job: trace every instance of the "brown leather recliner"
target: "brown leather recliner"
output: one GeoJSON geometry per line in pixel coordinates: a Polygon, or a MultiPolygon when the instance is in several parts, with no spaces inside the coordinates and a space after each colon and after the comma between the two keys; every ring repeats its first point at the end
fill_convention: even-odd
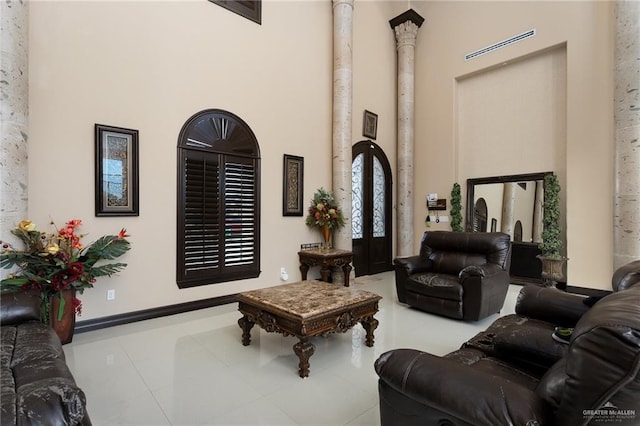
{"type": "Polygon", "coordinates": [[[455,351],[442,357],[410,349],[393,350],[381,355],[374,365],[379,378],[381,425],[481,425],[572,426],[594,424],[639,425],[640,419],[640,285],[633,285],[640,282],[640,262],[633,262],[615,272],[613,279],[614,292],[598,300],[562,292],[556,289],[527,286],[522,289],[516,305],[516,314],[503,317],[455,351]],[[551,336],[556,320],[566,326],[575,327],[568,345],[555,342],[551,336]]]}
{"type": "Polygon", "coordinates": [[[508,273],[511,249],[510,236],[503,233],[490,233],[427,231],[423,236],[419,255],[394,259],[397,295],[399,301],[427,312],[458,319],[476,321],[500,311],[503,305],[510,281],[508,273]]]}

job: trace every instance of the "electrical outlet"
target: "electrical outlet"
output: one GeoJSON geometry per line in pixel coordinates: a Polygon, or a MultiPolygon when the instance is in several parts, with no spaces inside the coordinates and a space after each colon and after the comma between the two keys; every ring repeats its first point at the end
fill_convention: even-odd
{"type": "Polygon", "coordinates": [[[114,300],[115,298],[115,289],[110,289],[108,290],[107,291],[107,300],[110,301],[114,300]]]}

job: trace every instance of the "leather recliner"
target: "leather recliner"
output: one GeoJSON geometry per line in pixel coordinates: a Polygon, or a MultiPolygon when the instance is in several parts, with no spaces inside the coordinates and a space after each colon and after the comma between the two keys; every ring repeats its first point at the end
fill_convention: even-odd
{"type": "Polygon", "coordinates": [[[562,292],[554,288],[546,288],[530,285],[523,288],[519,295],[515,314],[500,318],[486,330],[462,345],[460,349],[441,357],[411,349],[398,349],[383,353],[374,365],[379,377],[380,413],[382,426],[397,425],[524,425],[528,426],[605,424],[640,425],[640,285],[633,285],[640,282],[640,262],[633,262],[615,272],[612,285],[614,292],[599,300],[562,292]],[[558,343],[551,337],[554,323],[574,328],[569,344],[558,343]]]}
{"type": "Polygon", "coordinates": [[[489,233],[428,231],[423,234],[419,255],[394,259],[397,295],[400,302],[424,311],[452,318],[470,321],[476,321],[500,311],[505,300],[510,280],[508,272],[510,260],[511,246],[509,235],[502,233],[489,233]]]}

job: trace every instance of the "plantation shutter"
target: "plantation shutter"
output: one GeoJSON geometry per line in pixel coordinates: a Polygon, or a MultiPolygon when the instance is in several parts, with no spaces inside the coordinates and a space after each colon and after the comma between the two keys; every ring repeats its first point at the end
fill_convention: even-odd
{"type": "Polygon", "coordinates": [[[256,193],[255,168],[251,159],[235,157],[228,157],[225,162],[225,189],[224,194],[225,210],[225,267],[250,265],[254,262],[256,241],[255,234],[256,229],[255,222],[256,193]]]}
{"type": "Polygon", "coordinates": [[[187,151],[185,155],[184,168],[184,195],[183,250],[184,278],[189,279],[206,276],[207,272],[218,269],[220,264],[220,211],[219,188],[219,168],[218,155],[195,151],[187,151]]]}
{"type": "Polygon", "coordinates": [[[218,110],[207,110],[193,116],[182,129],[178,147],[178,212],[176,281],[180,288],[255,277],[259,276],[259,153],[256,138],[244,122],[230,113],[218,110]]]}

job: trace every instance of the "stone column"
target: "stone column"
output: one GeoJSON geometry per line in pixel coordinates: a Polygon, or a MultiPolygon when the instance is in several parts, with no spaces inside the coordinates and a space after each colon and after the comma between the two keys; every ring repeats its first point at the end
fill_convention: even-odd
{"type": "Polygon", "coordinates": [[[542,243],[543,219],[543,213],[544,191],[544,183],[541,179],[536,182],[536,190],[534,204],[533,226],[533,230],[532,234],[533,242],[538,243],[542,243]]]}
{"type": "MultiPolygon", "coordinates": [[[[19,221],[27,218],[28,197],[27,188],[27,174],[28,76],[28,2],[1,0],[0,5],[0,72],[2,76],[0,83],[0,223],[0,238],[13,242],[17,242],[10,233],[19,221]]],[[[0,270],[0,277],[5,277],[8,270],[0,270]]]]}
{"type": "Polygon", "coordinates": [[[410,256],[414,254],[414,197],[414,103],[415,47],[418,29],[425,20],[418,13],[411,9],[389,21],[392,29],[394,30],[397,43],[397,90],[398,94],[397,109],[397,228],[398,235],[397,255],[401,257],[410,256]]]}
{"type": "Polygon", "coordinates": [[[640,2],[629,0],[615,2],[616,27],[614,112],[615,126],[615,158],[616,187],[614,213],[614,269],[631,261],[640,259],[640,2]]]}
{"type": "Polygon", "coordinates": [[[503,200],[502,204],[501,227],[501,232],[508,234],[513,238],[514,216],[517,183],[513,182],[506,182],[503,186],[503,200]]]}
{"type": "Polygon", "coordinates": [[[351,208],[352,204],[352,94],[353,90],[352,77],[353,16],[354,0],[333,0],[333,132],[332,137],[333,161],[332,168],[333,176],[332,187],[336,200],[345,213],[346,219],[345,226],[333,234],[333,243],[336,248],[351,250],[352,246],[351,208]]]}

